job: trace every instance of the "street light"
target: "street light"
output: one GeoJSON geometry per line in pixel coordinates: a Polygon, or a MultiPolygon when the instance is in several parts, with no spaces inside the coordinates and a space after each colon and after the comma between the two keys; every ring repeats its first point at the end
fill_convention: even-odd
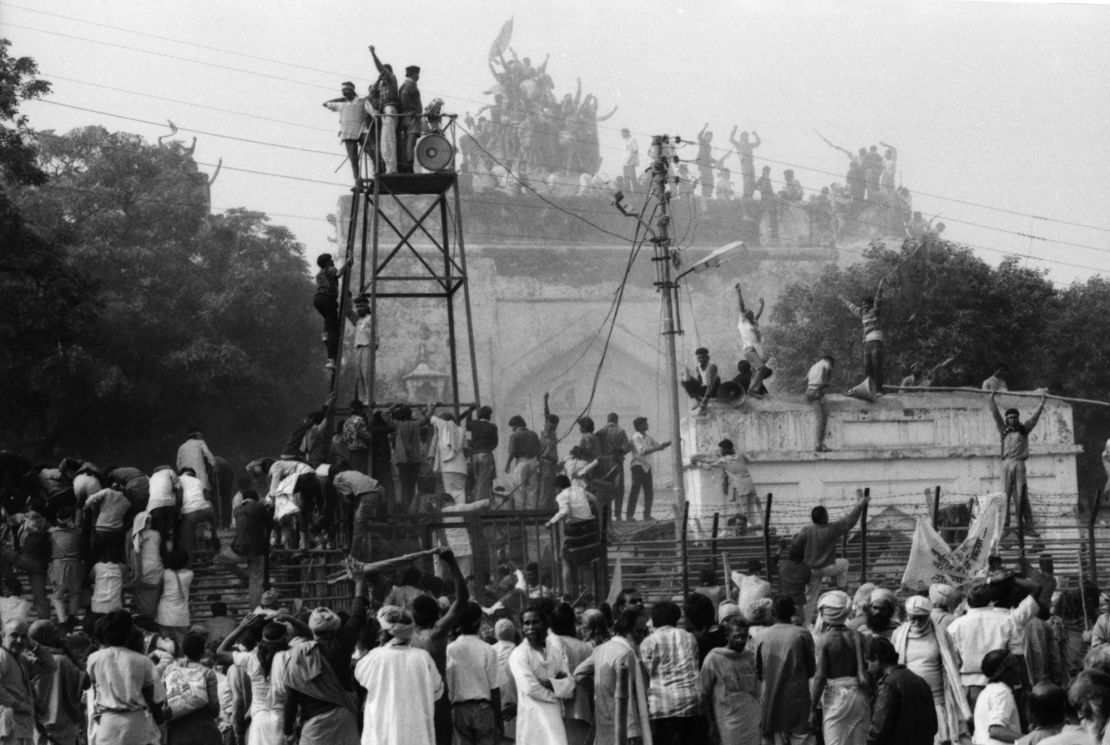
{"type": "Polygon", "coordinates": [[[735,241],[716,249],[688,269],[680,273],[674,280],[676,283],[684,277],[692,273],[699,273],[711,269],[715,269],[735,257],[728,255],[735,251],[746,251],[747,247],[744,241],[735,241]]]}

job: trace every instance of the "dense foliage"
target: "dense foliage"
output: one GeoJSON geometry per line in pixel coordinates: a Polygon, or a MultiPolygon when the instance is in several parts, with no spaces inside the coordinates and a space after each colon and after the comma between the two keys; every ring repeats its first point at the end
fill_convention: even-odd
{"type": "Polygon", "coordinates": [[[182,144],[152,145],[136,135],[86,127],[64,134],[38,132],[32,140],[18,111],[18,102],[47,89],[28,80],[35,74],[33,62],[0,58],[0,109],[6,122],[17,123],[19,147],[7,148],[13,129],[0,140],[3,198],[0,213],[0,445],[51,459],[55,449],[100,460],[125,456],[146,467],[172,454],[188,428],[202,427],[215,448],[231,456],[277,451],[287,430],[325,393],[318,318],[310,306],[313,289],[302,247],[287,229],[269,224],[266,215],[242,209],[211,215],[207,180],[182,144]]]}

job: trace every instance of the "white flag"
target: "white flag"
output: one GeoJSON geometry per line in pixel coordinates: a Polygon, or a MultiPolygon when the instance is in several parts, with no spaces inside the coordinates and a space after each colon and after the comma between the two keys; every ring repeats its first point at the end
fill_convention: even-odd
{"type": "Polygon", "coordinates": [[[975,516],[970,525],[966,539],[953,550],[932,526],[928,518],[918,518],[908,562],[902,581],[903,586],[914,588],[927,587],[934,583],[944,583],[957,586],[976,576],[985,575],[989,556],[996,551],[1003,532],[1005,497],[1004,493],[993,493],[976,498],[975,516]]]}
{"type": "Polygon", "coordinates": [[[491,60],[500,58],[508,48],[511,41],[513,29],[513,18],[510,18],[503,26],[491,47],[489,57],[491,60]]]}

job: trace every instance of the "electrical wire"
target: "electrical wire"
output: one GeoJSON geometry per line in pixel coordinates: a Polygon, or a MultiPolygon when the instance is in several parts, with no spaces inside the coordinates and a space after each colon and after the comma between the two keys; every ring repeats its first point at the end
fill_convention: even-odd
{"type": "MultiPolygon", "coordinates": [[[[351,75],[294,63],[279,59],[249,54],[228,49],[160,35],[9,3],[8,7],[127,33],[199,48],[333,76],[346,77],[351,75]]],[[[312,87],[330,88],[251,71],[184,57],[77,36],[9,23],[11,27],[34,31],[156,55],[166,56],[197,64],[214,66],[233,71],[270,78],[312,87]]],[[[1110,227],[1100,226],[1027,213],[972,201],[923,192],[915,191],[917,195],[1038,220],[1105,232],[1110,232],[1110,227]]],[[[826,175],[839,176],[840,174],[796,163],[768,158],[761,154],[761,160],[826,175]]],[[[949,218],[953,221],[981,228],[1013,233],[1023,237],[1031,237],[1026,234],[986,225],[949,218]]],[[[1031,236],[1036,239],[1077,247],[1095,250],[1106,250],[1081,244],[1077,244],[1036,236],[1031,236]]],[[[723,153],[722,157],[714,162],[720,163],[736,149],[729,147],[710,145],[712,151],[723,153]]],[[[450,94],[439,94],[440,96],[470,103],[483,104],[487,102],[457,97],[450,94]]],[[[620,131],[615,127],[608,127],[595,123],[598,128],[613,131],[620,131]]],[[[694,140],[684,139],[679,145],[695,144],[694,140]]],[[[569,117],[554,116],[558,120],[567,121],[569,117]]],[[[603,145],[610,149],[622,149],[617,147],[603,145]]],[[[647,134],[637,132],[641,137],[647,134]]]]}
{"type": "Polygon", "coordinates": [[[151,99],[169,103],[174,103],[228,114],[273,123],[334,134],[336,130],[332,127],[324,127],[268,117],[257,114],[214,106],[206,104],[161,96],[145,92],[132,90],[55,74],[43,71],[42,76],[51,80],[58,80],[151,99]]]}
{"type": "MultiPolygon", "coordinates": [[[[484,154],[503,168],[518,183],[548,205],[602,232],[626,241],[626,237],[602,227],[584,217],[553,202],[540,193],[482,145],[465,126],[456,124],[465,134],[471,136],[473,142],[484,154]]],[[[287,145],[205,131],[184,127],[178,127],[183,130],[221,138],[333,157],[332,153],[287,145]]],[[[139,118],[64,103],[47,99],[41,102],[67,108],[114,117],[160,127],[161,123],[139,118]]],[[[338,183],[242,168],[226,165],[225,169],[234,172],[241,172],[341,187],[338,183]]],[[[1035,261],[1102,273],[1107,270],[1098,267],[1055,259],[1029,257],[1035,261]]],[[[965,242],[964,245],[1005,256],[1025,256],[1002,250],[965,242]]],[[[1107,249],[1079,244],[1073,244],[1077,247],[1085,248],[1107,253],[1107,249]]],[[[216,167],[216,164],[197,162],[201,165],[216,167]]],[[[875,227],[886,229],[884,225],[872,224],[875,227]]],[[[856,220],[862,225],[871,223],[856,220]]],[[[696,180],[685,178],[692,183],[696,180]]]]}

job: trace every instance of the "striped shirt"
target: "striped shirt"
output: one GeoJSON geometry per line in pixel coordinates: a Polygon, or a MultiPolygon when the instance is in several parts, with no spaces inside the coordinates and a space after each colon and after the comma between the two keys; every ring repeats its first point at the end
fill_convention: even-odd
{"type": "Polygon", "coordinates": [[[652,719],[701,715],[701,694],[699,686],[698,647],[695,638],[690,632],[671,626],[666,626],[654,630],[640,645],[641,656],[650,676],[648,695],[649,712],[652,719]]]}
{"type": "Polygon", "coordinates": [[[881,296],[881,292],[876,294],[872,305],[868,309],[845,300],[844,302],[851,312],[860,318],[862,322],[865,342],[884,340],[879,317],[881,296]]]}

